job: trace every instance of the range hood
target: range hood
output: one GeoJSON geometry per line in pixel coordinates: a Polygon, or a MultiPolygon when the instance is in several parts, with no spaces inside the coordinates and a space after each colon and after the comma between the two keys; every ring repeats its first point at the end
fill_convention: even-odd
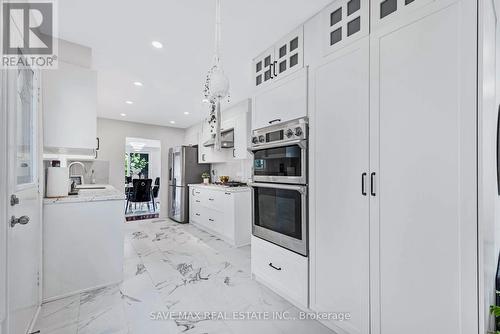
{"type": "MultiPolygon", "coordinates": [[[[232,127],[231,129],[225,130],[221,132],[221,148],[233,148],[234,146],[234,130],[232,127]]],[[[212,134],[211,138],[205,142],[203,144],[204,147],[211,147],[215,145],[215,134],[212,134]]]]}

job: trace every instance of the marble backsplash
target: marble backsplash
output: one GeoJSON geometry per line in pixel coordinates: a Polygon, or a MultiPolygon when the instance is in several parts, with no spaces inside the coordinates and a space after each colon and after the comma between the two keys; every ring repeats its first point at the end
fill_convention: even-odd
{"type": "Polygon", "coordinates": [[[245,182],[250,182],[252,175],[252,159],[246,159],[242,160],[238,160],[230,162],[211,164],[212,180],[219,181],[219,176],[229,176],[231,180],[245,182]]]}

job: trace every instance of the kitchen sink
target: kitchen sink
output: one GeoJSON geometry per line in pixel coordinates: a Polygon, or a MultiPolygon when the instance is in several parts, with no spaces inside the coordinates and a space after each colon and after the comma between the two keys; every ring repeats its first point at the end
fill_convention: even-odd
{"type": "Polygon", "coordinates": [[[82,190],[93,190],[102,189],[106,189],[106,187],[104,186],[77,186],[77,189],[82,190]]]}

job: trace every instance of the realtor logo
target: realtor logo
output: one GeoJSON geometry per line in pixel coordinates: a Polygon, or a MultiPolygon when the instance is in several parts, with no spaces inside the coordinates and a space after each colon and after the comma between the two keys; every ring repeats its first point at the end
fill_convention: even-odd
{"type": "Polygon", "coordinates": [[[41,0],[35,2],[29,1],[20,2],[3,0],[2,5],[2,28],[3,32],[2,37],[2,68],[55,68],[57,57],[55,52],[55,48],[57,44],[54,37],[55,33],[54,16],[54,2],[41,0]]]}

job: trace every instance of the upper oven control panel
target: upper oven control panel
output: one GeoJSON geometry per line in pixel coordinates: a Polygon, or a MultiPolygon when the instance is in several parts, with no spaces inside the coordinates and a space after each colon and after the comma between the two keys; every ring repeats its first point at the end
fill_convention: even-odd
{"type": "Polygon", "coordinates": [[[278,144],[282,143],[284,146],[288,141],[306,140],[308,133],[308,118],[301,118],[283,123],[275,124],[270,126],[255,130],[252,133],[252,148],[257,148],[261,146],[267,146],[270,144],[278,144]]]}

